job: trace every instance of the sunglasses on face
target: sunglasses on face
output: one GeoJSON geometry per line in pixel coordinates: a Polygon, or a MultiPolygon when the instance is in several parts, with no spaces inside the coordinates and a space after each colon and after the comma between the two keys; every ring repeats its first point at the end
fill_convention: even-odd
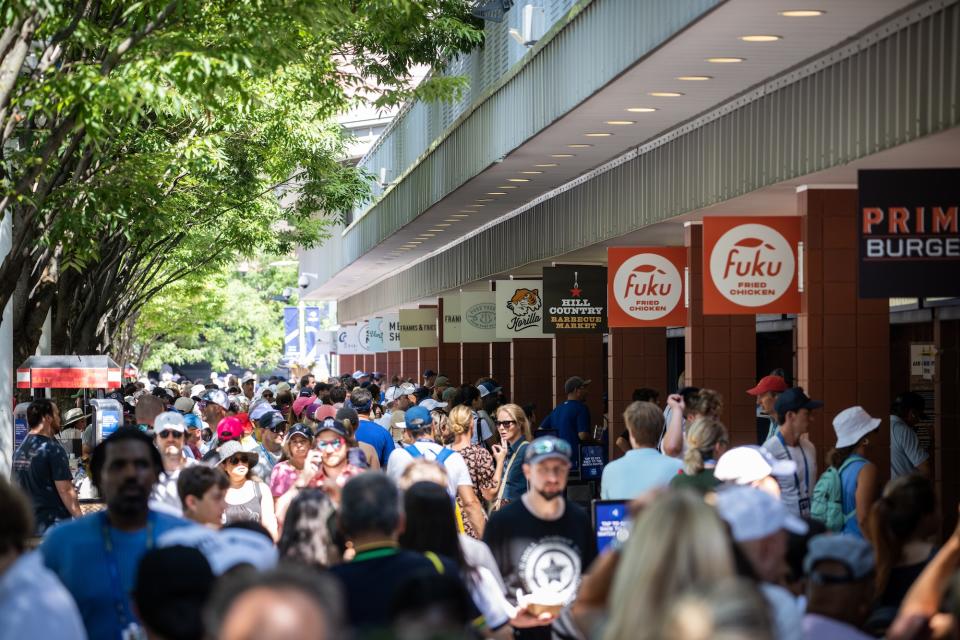
{"type": "Polygon", "coordinates": [[[182,438],[184,434],[182,432],[170,430],[164,430],[159,432],[158,431],[158,435],[161,439],[165,439],[171,437],[178,439],[182,438]]]}
{"type": "Polygon", "coordinates": [[[235,455],[227,460],[228,463],[235,466],[240,464],[247,465],[248,461],[248,457],[239,455],[235,455]]]}
{"type": "Polygon", "coordinates": [[[499,420],[495,422],[495,426],[502,427],[500,426],[506,427],[517,424],[515,420],[499,420]]]}
{"type": "Polygon", "coordinates": [[[279,435],[285,434],[287,430],[287,424],[283,423],[269,428],[268,430],[279,435]]]}
{"type": "Polygon", "coordinates": [[[317,449],[322,451],[335,452],[339,451],[342,447],[345,442],[341,439],[330,441],[317,441],[317,449]]]}

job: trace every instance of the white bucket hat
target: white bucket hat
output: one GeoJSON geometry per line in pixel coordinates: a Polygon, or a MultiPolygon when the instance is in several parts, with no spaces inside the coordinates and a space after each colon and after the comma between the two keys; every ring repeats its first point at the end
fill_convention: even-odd
{"type": "Polygon", "coordinates": [[[864,436],[880,427],[881,419],[872,417],[860,406],[855,406],[846,409],[839,413],[833,420],[833,427],[837,436],[837,448],[852,446],[861,440],[864,436]]]}

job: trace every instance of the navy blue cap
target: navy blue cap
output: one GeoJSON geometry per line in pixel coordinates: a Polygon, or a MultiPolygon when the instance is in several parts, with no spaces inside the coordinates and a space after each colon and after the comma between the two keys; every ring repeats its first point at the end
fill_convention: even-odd
{"type": "Polygon", "coordinates": [[[409,408],[404,414],[404,422],[399,425],[403,428],[417,430],[425,428],[432,424],[432,418],[428,409],[420,406],[409,408]]]}
{"type": "Polygon", "coordinates": [[[318,434],[324,431],[331,431],[342,437],[347,438],[347,430],[344,424],[340,421],[333,418],[327,418],[318,424],[317,431],[318,434]]]}
{"type": "Polygon", "coordinates": [[[293,436],[300,435],[306,438],[311,442],[313,441],[313,433],[309,427],[301,423],[296,423],[288,430],[283,440],[284,444],[290,441],[293,436]]]}
{"type": "Polygon", "coordinates": [[[782,421],[788,411],[796,412],[802,409],[806,409],[810,410],[819,408],[823,406],[823,402],[810,399],[800,387],[793,387],[781,393],[777,398],[775,404],[775,411],[782,421]]]}
{"type": "Polygon", "coordinates": [[[263,429],[271,430],[282,424],[288,422],[281,412],[273,410],[267,412],[260,417],[257,424],[263,429]]]}

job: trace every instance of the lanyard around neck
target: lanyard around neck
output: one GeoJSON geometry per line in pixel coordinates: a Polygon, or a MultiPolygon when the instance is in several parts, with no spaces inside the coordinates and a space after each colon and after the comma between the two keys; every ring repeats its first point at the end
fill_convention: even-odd
{"type": "MultiPolygon", "coordinates": [[[[803,490],[801,492],[801,484],[796,469],[793,473],[798,492],[801,497],[804,495],[809,495],[809,483],[810,481],[808,463],[807,459],[798,439],[797,447],[800,448],[801,454],[801,458],[803,459],[805,474],[805,478],[803,490]]],[[[776,436],[782,445],[789,459],[793,461],[792,456],[781,432],[778,431],[776,436]]]]}

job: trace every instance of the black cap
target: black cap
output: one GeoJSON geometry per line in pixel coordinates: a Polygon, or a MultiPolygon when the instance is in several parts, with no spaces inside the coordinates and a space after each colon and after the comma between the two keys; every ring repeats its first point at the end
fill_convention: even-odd
{"type": "Polygon", "coordinates": [[[286,423],[287,419],[278,411],[269,411],[259,418],[258,423],[261,428],[270,430],[275,428],[281,424],[286,423]]]}
{"type": "Polygon", "coordinates": [[[323,422],[318,424],[317,430],[317,434],[324,431],[331,431],[344,438],[347,438],[347,430],[344,424],[340,421],[333,418],[326,418],[323,422]]]}
{"type": "Polygon", "coordinates": [[[926,403],[923,397],[919,393],[908,391],[897,395],[892,404],[892,409],[894,413],[901,413],[911,409],[916,412],[919,419],[924,421],[927,417],[925,411],[926,403]]]}
{"type": "Polygon", "coordinates": [[[307,426],[301,423],[296,423],[290,427],[284,438],[284,443],[288,442],[296,435],[300,435],[312,442],[314,437],[311,429],[307,426]]]}
{"type": "Polygon", "coordinates": [[[822,401],[811,400],[800,387],[793,387],[785,391],[778,396],[775,403],[775,411],[782,421],[788,411],[796,412],[802,409],[816,409],[823,406],[822,401]]]}
{"type": "Polygon", "coordinates": [[[432,369],[428,369],[424,372],[423,377],[427,378],[428,377],[433,377],[437,375],[432,369]]]}
{"type": "Polygon", "coordinates": [[[298,398],[299,397],[309,397],[313,395],[313,388],[311,387],[303,387],[299,392],[298,398]]]}

